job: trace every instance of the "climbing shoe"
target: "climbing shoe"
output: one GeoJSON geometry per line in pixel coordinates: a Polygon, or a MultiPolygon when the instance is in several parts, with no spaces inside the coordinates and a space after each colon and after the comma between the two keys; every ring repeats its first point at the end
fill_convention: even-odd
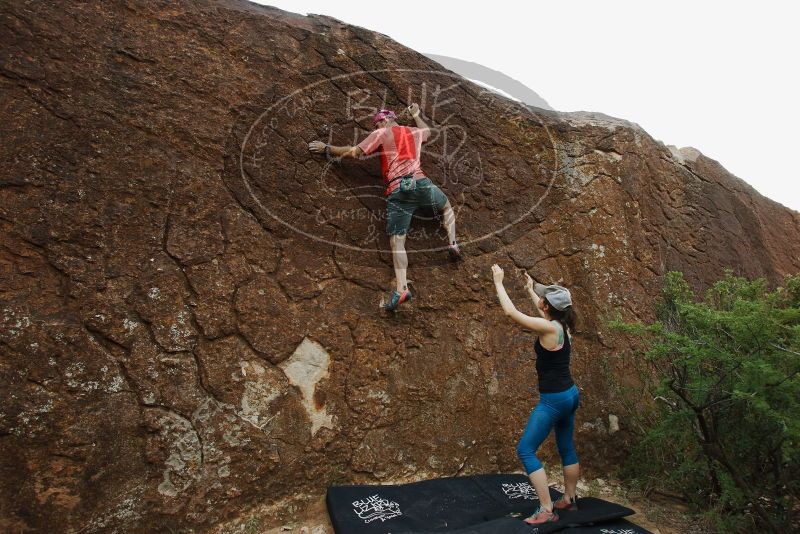
{"type": "Polygon", "coordinates": [[[460,248],[458,244],[454,242],[447,247],[449,257],[451,261],[458,261],[462,259],[462,254],[460,248]]]}
{"type": "Polygon", "coordinates": [[[409,289],[407,288],[400,292],[396,291],[396,290],[392,292],[389,302],[385,306],[384,304],[384,309],[388,311],[395,311],[399,305],[403,303],[412,299],[412,295],[409,289]]]}
{"type": "Polygon", "coordinates": [[[540,524],[559,521],[558,515],[553,511],[547,511],[546,509],[539,507],[535,513],[523,520],[529,524],[540,524]]]}
{"type": "Polygon", "coordinates": [[[558,510],[577,511],[577,505],[576,503],[577,499],[577,495],[575,498],[571,499],[564,494],[557,500],[553,504],[554,509],[558,510]]]}

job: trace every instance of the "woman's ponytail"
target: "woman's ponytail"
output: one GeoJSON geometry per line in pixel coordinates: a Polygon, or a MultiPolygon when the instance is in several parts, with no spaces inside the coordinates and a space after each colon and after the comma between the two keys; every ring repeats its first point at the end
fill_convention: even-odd
{"type": "Polygon", "coordinates": [[[548,311],[552,319],[556,320],[560,322],[565,331],[567,331],[571,334],[574,334],[577,321],[577,315],[572,306],[569,306],[563,310],[558,310],[544,297],[548,307],[548,311]]]}

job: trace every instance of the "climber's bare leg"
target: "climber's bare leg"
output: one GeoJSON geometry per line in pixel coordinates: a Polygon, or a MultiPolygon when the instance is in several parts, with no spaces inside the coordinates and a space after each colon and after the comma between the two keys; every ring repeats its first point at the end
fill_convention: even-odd
{"type": "Polygon", "coordinates": [[[579,464],[575,463],[568,466],[564,466],[563,470],[565,486],[565,494],[570,500],[574,500],[576,497],[576,491],[579,474],[579,464]]]}
{"type": "Polygon", "coordinates": [[[548,511],[552,511],[553,505],[550,495],[548,482],[546,473],[543,467],[529,474],[530,481],[535,490],[540,502],[540,506],[548,511]]]}
{"type": "Polygon", "coordinates": [[[406,289],[407,283],[407,274],[408,260],[405,245],[406,234],[401,235],[393,235],[389,236],[390,247],[391,247],[396,280],[396,289],[400,294],[406,289]]]}
{"type": "Polygon", "coordinates": [[[454,244],[456,240],[455,214],[453,209],[448,199],[442,211],[443,217],[443,225],[446,230],[448,234],[448,244],[454,244]]]}

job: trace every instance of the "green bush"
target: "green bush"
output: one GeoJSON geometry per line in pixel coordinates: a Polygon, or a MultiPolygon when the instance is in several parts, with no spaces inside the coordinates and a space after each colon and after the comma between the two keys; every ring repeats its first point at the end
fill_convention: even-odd
{"type": "Polygon", "coordinates": [[[637,347],[624,357],[633,357],[642,373],[644,388],[627,390],[625,398],[643,397],[629,404],[638,439],[621,473],[646,487],[679,492],[722,531],[748,530],[755,524],[771,532],[788,532],[797,526],[798,496],[800,492],[800,366],[800,275],[786,278],[784,287],[771,291],[764,280],[750,281],[728,273],[698,300],[680,272],[666,275],[662,296],[656,307],[657,322],[648,325],[613,321],[611,326],[631,335],[632,344],[637,347]]]}

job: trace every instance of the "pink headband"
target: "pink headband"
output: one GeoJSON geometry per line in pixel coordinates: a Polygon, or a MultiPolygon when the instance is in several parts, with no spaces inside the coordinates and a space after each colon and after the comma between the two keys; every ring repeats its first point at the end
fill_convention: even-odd
{"type": "Polygon", "coordinates": [[[392,111],[387,109],[380,109],[373,117],[373,122],[376,123],[386,119],[395,119],[397,118],[396,114],[392,111]]]}

